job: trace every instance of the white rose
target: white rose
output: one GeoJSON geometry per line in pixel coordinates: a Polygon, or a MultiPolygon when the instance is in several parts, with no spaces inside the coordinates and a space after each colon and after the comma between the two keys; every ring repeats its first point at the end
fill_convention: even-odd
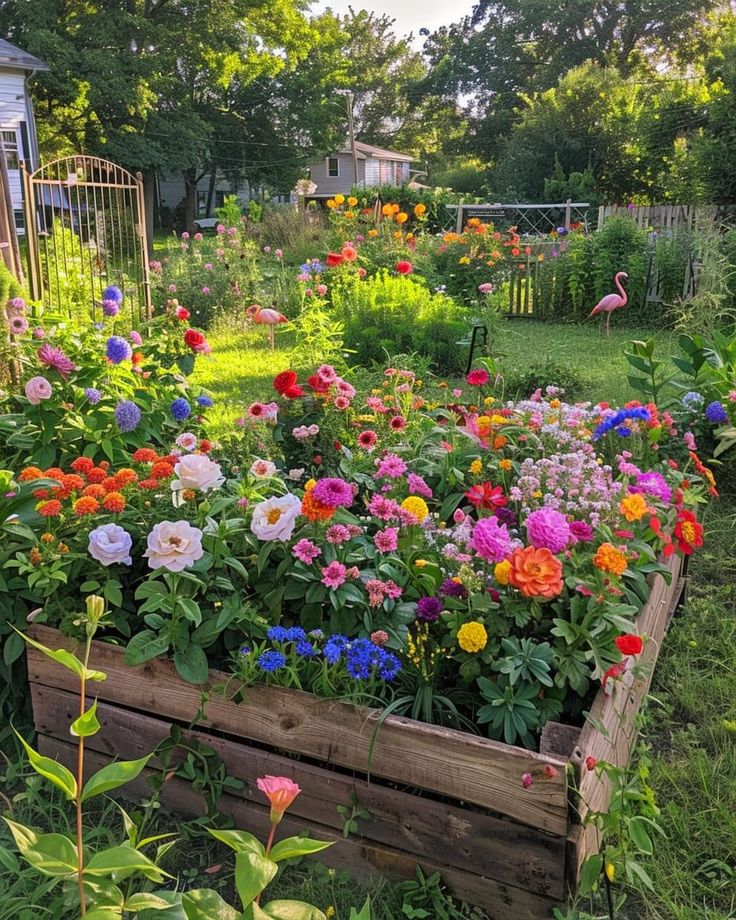
{"type": "Polygon", "coordinates": [[[154,526],[147,538],[147,549],[144,555],[148,558],[150,569],[157,569],[163,567],[173,572],[178,572],[191,565],[204,555],[202,544],[202,532],[199,528],[193,527],[186,521],[173,522],[164,521],[154,526]]]}
{"type": "Polygon", "coordinates": [[[290,539],[295,528],[297,516],[301,513],[301,501],[296,495],[288,494],[281,497],[271,498],[256,505],[253,509],[253,515],[251,523],[251,530],[258,539],[263,541],[274,540],[286,541],[290,539]]]}
{"type": "Polygon", "coordinates": [[[171,489],[176,492],[181,490],[192,489],[204,492],[218,488],[226,481],[219,465],[204,454],[193,454],[180,457],[173,470],[179,478],[171,482],[171,489]]]}

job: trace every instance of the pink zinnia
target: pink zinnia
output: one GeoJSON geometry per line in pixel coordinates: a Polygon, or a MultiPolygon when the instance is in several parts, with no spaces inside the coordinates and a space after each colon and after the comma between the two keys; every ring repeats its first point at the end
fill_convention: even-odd
{"type": "Polygon", "coordinates": [[[337,374],[333,366],[324,364],[317,369],[317,375],[324,383],[329,384],[333,383],[337,379],[337,374]]]}
{"type": "Polygon", "coordinates": [[[547,506],[532,512],[527,518],[525,524],[527,535],[531,544],[538,549],[543,548],[549,549],[553,553],[562,552],[574,540],[567,518],[560,512],[547,506]]]}
{"type": "Polygon", "coordinates": [[[348,507],[353,503],[354,497],[352,487],[345,481],[339,478],[325,478],[319,480],[314,487],[313,492],[313,497],[322,504],[332,508],[343,507],[348,507]]]}
{"type": "Polygon", "coordinates": [[[321,582],[326,586],[332,589],[336,589],[345,583],[347,575],[347,567],[341,563],[335,560],[322,569],[322,577],[321,582]]]}
{"type": "Polygon", "coordinates": [[[415,473],[410,472],[407,477],[407,482],[409,493],[415,495],[430,499],[434,496],[432,490],[421,476],[415,473]]]}
{"type": "Polygon", "coordinates": [[[335,398],[334,403],[335,408],[342,411],[348,409],[350,405],[350,401],[347,397],[340,395],[335,398]]]}
{"type": "Polygon", "coordinates": [[[357,439],[358,446],[367,451],[371,451],[376,445],[378,439],[376,433],[372,430],[366,430],[361,432],[357,439]]]}
{"type": "Polygon", "coordinates": [[[378,551],[382,553],[394,552],[398,546],[398,529],[394,527],[389,527],[377,532],[374,538],[374,543],[378,551]]]}
{"type": "Polygon", "coordinates": [[[374,494],[368,502],[368,509],[372,516],[384,521],[389,521],[399,517],[400,507],[398,503],[393,500],[379,494],[374,494]]]}
{"type": "Polygon", "coordinates": [[[472,370],[466,377],[467,383],[472,386],[484,386],[490,380],[490,376],[487,370],[481,368],[472,370]]]}
{"type": "Polygon", "coordinates": [[[506,526],[499,523],[496,517],[479,519],[474,528],[470,543],[473,550],[488,562],[501,562],[509,555],[512,549],[512,540],[506,526]]]}
{"type": "Polygon", "coordinates": [[[320,550],[310,539],[302,538],[292,548],[292,555],[300,561],[308,565],[312,563],[320,554],[320,550]]]}
{"type": "Polygon", "coordinates": [[[380,478],[388,478],[395,479],[403,476],[407,469],[406,463],[398,456],[392,453],[387,453],[384,457],[377,462],[377,476],[380,478]]]}
{"type": "Polygon", "coordinates": [[[326,538],[327,542],[337,546],[348,541],[351,537],[351,532],[349,527],[343,524],[334,524],[329,527],[326,532],[326,538]]]}
{"type": "Polygon", "coordinates": [[[44,344],[38,349],[37,354],[40,361],[47,366],[57,371],[63,379],[67,379],[68,375],[72,372],[76,370],[76,366],[64,353],[60,348],[54,347],[48,344],[44,344]]]}

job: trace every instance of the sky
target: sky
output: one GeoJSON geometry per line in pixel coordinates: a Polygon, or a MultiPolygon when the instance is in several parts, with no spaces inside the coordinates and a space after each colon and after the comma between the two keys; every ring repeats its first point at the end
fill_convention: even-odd
{"type": "Polygon", "coordinates": [[[432,31],[442,25],[448,25],[470,11],[473,4],[472,0],[467,0],[453,3],[449,0],[317,0],[313,7],[315,13],[329,7],[336,13],[345,13],[351,5],[355,10],[366,9],[380,15],[386,13],[396,20],[395,31],[399,34],[413,32],[416,38],[421,28],[426,28],[432,31]]]}

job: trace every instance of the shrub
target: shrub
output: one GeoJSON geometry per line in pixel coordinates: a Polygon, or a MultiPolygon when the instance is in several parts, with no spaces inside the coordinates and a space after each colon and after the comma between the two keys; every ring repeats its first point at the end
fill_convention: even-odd
{"type": "Polygon", "coordinates": [[[355,363],[366,365],[385,361],[387,355],[416,352],[428,356],[435,372],[446,374],[458,373],[463,369],[465,353],[456,343],[467,331],[469,319],[464,309],[447,296],[431,292],[422,281],[409,277],[396,277],[383,271],[365,281],[347,277],[332,293],[333,306],[344,327],[345,346],[352,350],[355,363]]]}
{"type": "Polygon", "coordinates": [[[525,398],[538,389],[544,390],[549,386],[556,386],[562,388],[568,398],[577,394],[584,388],[586,381],[572,366],[558,362],[548,356],[519,371],[512,370],[504,376],[504,384],[505,394],[510,397],[525,398]]]}

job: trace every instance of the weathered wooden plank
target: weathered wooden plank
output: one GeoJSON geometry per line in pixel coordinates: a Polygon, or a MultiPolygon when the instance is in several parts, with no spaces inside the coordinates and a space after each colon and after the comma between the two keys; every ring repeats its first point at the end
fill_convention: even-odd
{"type": "MultiPolygon", "coordinates": [[[[263,798],[256,786],[256,778],[267,774],[286,775],[299,783],[303,791],[291,808],[294,814],[341,832],[345,822],[336,807],[354,805],[370,814],[358,820],[361,837],[406,851],[418,857],[439,860],[452,867],[483,866],[490,878],[552,897],[564,896],[565,838],[552,836],[469,808],[462,808],[302,762],[238,742],[193,730],[184,736],[209,745],[219,754],[230,775],[246,783],[246,787],[234,796],[259,801],[263,798]]],[[[100,702],[97,712],[103,731],[85,741],[87,748],[114,758],[138,758],[150,752],[170,734],[170,722],[100,702]]],[[[64,741],[69,741],[68,726],[79,712],[76,694],[32,683],[34,722],[39,733],[64,741]]]]}
{"type": "MultiPolygon", "coordinates": [[[[202,689],[181,680],[168,660],[156,659],[134,669],[124,664],[122,648],[95,641],[90,661],[109,676],[95,689],[100,699],[190,724],[204,711],[198,725],[315,759],[485,807],[529,825],[562,836],[568,832],[566,761],[457,731],[390,715],[375,733],[379,710],[359,709],[341,702],[320,699],[302,691],[257,685],[248,688],[244,703],[236,704],[211,688],[227,681],[228,675],[213,671],[203,707],[202,689]],[[521,776],[529,771],[536,779],[531,789],[522,789],[521,776]],[[557,776],[545,777],[544,766],[549,763],[557,767],[557,776]]],[[[36,683],[75,691],[75,676],[34,649],[28,649],[29,678],[36,683]]],[[[76,643],[45,627],[34,627],[34,635],[47,645],[73,647],[76,643]]]]}
{"type": "MultiPolygon", "coordinates": [[[[335,841],[334,846],[319,854],[318,861],[361,877],[376,875],[397,879],[414,878],[417,863],[414,857],[386,846],[372,844],[364,840],[345,839],[319,825],[287,813],[280,827],[280,836],[307,832],[310,836],[335,841]]],[[[425,873],[440,872],[451,894],[488,911],[493,920],[546,920],[560,902],[537,895],[519,888],[499,883],[482,875],[450,869],[434,860],[420,862],[425,873]]],[[[268,830],[268,809],[253,802],[224,795],[220,801],[220,809],[234,820],[237,826],[265,838],[268,830]]],[[[167,807],[184,815],[202,815],[203,801],[189,783],[172,778],[161,788],[161,801],[167,807]]],[[[55,757],[70,766],[74,765],[74,746],[40,734],[37,747],[47,756],[55,757]]],[[[150,794],[144,773],[136,780],[124,788],[128,795],[150,794]]],[[[107,756],[90,750],[86,765],[90,773],[109,762],[107,756]]]]}
{"type": "Polygon", "coordinates": [[[669,611],[676,599],[679,584],[680,558],[674,555],[667,564],[673,579],[669,586],[661,575],[655,576],[649,599],[637,619],[635,631],[649,637],[635,667],[614,684],[611,695],[607,696],[601,689],[596,697],[571,759],[578,771],[579,813],[581,820],[588,811],[605,811],[610,797],[610,785],[607,779],[585,769],[584,763],[588,756],[621,766],[628,762],[637,734],[636,717],[649,687],[666,629],[669,611]]]}

